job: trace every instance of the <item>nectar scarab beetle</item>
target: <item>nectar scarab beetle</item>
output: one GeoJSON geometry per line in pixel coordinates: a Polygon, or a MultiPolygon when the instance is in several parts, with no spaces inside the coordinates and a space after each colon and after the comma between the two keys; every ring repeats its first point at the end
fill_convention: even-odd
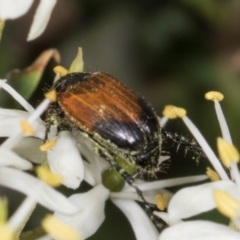
{"type": "Polygon", "coordinates": [[[57,119],[59,128],[71,130],[73,124],[97,145],[100,155],[113,160],[117,157],[125,159],[137,169],[135,170],[154,175],[160,168],[159,159],[161,151],[161,129],[156,114],[150,105],[142,98],[111,76],[102,72],[96,72],[94,73],[73,73],[66,76],[57,81],[53,87],[57,92],[57,102],[58,108],[56,116],[62,116],[57,119]],[[66,118],[62,118],[63,114],[66,118]]]}
{"type": "MultiPolygon", "coordinates": [[[[163,137],[175,138],[160,127],[159,119],[151,106],[145,99],[128,88],[109,74],[101,72],[87,73],[79,72],[65,75],[54,83],[53,88],[57,93],[57,102],[50,103],[46,115],[46,141],[52,125],[57,125],[58,131],[65,130],[73,131],[78,130],[83,136],[91,141],[97,154],[105,159],[110,164],[111,168],[118,172],[128,184],[134,187],[144,204],[146,211],[160,231],[163,225],[152,212],[150,205],[145,199],[141,191],[134,182],[133,172],[137,175],[146,174],[153,177],[161,170],[161,163],[162,141],[163,137]]],[[[114,187],[109,190],[121,190],[122,184],[121,187],[114,187]]]]}

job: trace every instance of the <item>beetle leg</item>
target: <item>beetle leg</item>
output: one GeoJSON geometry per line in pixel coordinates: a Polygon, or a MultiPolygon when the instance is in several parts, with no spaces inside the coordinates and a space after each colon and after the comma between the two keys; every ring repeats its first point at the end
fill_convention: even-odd
{"type": "Polygon", "coordinates": [[[203,150],[194,139],[190,140],[192,139],[185,138],[184,136],[179,135],[176,133],[172,133],[166,130],[167,129],[162,129],[162,135],[163,135],[165,139],[170,139],[173,143],[177,144],[177,151],[181,145],[182,146],[185,148],[185,156],[189,150],[190,151],[197,155],[196,160],[197,161],[202,157],[206,157],[206,156],[203,150]]]}
{"type": "Polygon", "coordinates": [[[162,232],[167,226],[167,224],[161,219],[155,215],[154,214],[151,207],[151,203],[150,205],[146,200],[143,195],[143,193],[138,187],[134,179],[134,177],[133,175],[129,175],[123,168],[119,166],[112,156],[109,155],[105,152],[98,149],[98,154],[103,157],[109,163],[112,168],[116,170],[129,185],[134,188],[140,198],[143,203],[145,211],[155,226],[159,232],[162,232]]]}

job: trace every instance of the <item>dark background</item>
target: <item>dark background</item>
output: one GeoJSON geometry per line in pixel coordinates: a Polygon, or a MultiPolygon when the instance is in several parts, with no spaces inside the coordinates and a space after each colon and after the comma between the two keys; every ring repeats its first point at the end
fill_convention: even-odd
{"type": "MultiPolygon", "coordinates": [[[[34,41],[28,42],[26,40],[38,1],[34,4],[29,12],[22,17],[13,21],[7,21],[0,47],[0,77],[3,78],[7,72],[14,68],[23,68],[27,66],[44,50],[50,48],[56,48],[60,51],[62,58],[62,65],[68,68],[76,53],[77,47],[82,46],[85,64],[85,71],[106,71],[142,95],[151,102],[160,117],[165,104],[172,104],[183,107],[187,110],[188,115],[201,131],[215,151],[216,137],[221,135],[219,127],[214,111],[213,103],[205,100],[204,95],[207,91],[214,90],[221,91],[225,97],[222,106],[232,134],[234,144],[240,149],[239,121],[240,117],[239,105],[240,79],[240,1],[210,0],[179,0],[175,1],[143,0],[112,1],[108,0],[99,1],[95,0],[59,0],[56,5],[47,28],[41,36],[34,41]]],[[[107,219],[110,219],[99,232],[99,235],[92,239],[122,239],[134,239],[122,224],[122,216],[118,209],[107,204],[107,219]]],[[[203,173],[207,164],[206,160],[202,158],[198,165],[190,158],[184,157],[183,149],[178,155],[173,147],[173,153],[172,162],[168,174],[164,174],[163,178],[193,174],[198,172],[203,173]]],[[[30,100],[35,107],[43,97],[42,88],[46,83],[50,85],[54,76],[52,69],[55,64],[52,60],[46,70],[39,87],[30,100]]],[[[171,122],[166,126],[169,130],[183,135],[192,136],[179,119],[171,122]]]]}

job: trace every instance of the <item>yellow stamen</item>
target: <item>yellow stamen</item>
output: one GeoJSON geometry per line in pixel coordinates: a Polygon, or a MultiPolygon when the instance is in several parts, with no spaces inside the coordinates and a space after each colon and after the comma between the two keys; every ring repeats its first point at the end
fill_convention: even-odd
{"type": "Polygon", "coordinates": [[[0,225],[0,236],[1,236],[0,238],[4,240],[13,240],[14,238],[14,233],[12,229],[6,224],[2,224],[4,225],[0,225]]]}
{"type": "Polygon", "coordinates": [[[61,77],[66,75],[68,72],[68,70],[61,66],[56,66],[53,70],[55,73],[60,75],[61,77]]]}
{"type": "Polygon", "coordinates": [[[169,105],[165,106],[165,107],[163,111],[163,115],[171,119],[177,118],[177,117],[181,118],[185,116],[186,114],[186,110],[182,108],[177,107],[172,105],[169,105]]]}
{"type": "Polygon", "coordinates": [[[172,105],[169,105],[165,106],[165,107],[162,113],[164,113],[162,114],[170,119],[178,118],[177,117],[177,116],[174,110],[175,108],[176,107],[172,105]]]}
{"type": "Polygon", "coordinates": [[[209,91],[211,92],[207,92],[205,95],[205,99],[215,101],[213,100],[222,101],[224,97],[225,96],[221,93],[216,91],[209,91]]]}
{"type": "Polygon", "coordinates": [[[51,102],[56,102],[57,100],[57,95],[55,90],[51,90],[53,91],[50,91],[45,94],[45,98],[49,99],[51,102]]]}
{"type": "Polygon", "coordinates": [[[8,215],[8,203],[7,198],[4,197],[0,199],[0,225],[2,225],[7,221],[8,215]]]}
{"type": "Polygon", "coordinates": [[[22,130],[25,134],[30,136],[34,135],[34,131],[32,127],[26,120],[22,120],[20,123],[22,130]]]}
{"type": "Polygon", "coordinates": [[[183,108],[176,107],[176,111],[175,109],[177,116],[180,118],[182,118],[187,115],[185,114],[187,113],[185,109],[183,108]]]}
{"type": "Polygon", "coordinates": [[[83,49],[79,47],[78,50],[77,55],[73,61],[68,72],[70,73],[79,72],[83,72],[84,68],[83,55],[82,50],[83,49]]]}
{"type": "Polygon", "coordinates": [[[236,163],[239,162],[239,154],[238,150],[234,146],[223,139],[219,137],[218,139],[217,137],[217,144],[219,155],[221,160],[224,165],[224,166],[229,167],[232,163],[236,163]]]}
{"type": "Polygon", "coordinates": [[[39,178],[43,181],[49,185],[53,187],[57,187],[61,185],[62,181],[62,177],[60,175],[53,173],[47,168],[42,166],[38,166],[37,168],[36,166],[36,171],[38,178],[39,178]]]}
{"type": "Polygon", "coordinates": [[[218,209],[221,213],[230,218],[235,218],[238,216],[238,212],[240,209],[240,203],[227,193],[227,192],[219,190],[215,190],[213,194],[215,202],[216,202],[217,206],[218,209]]]}
{"type": "Polygon", "coordinates": [[[162,211],[167,207],[168,201],[169,199],[168,194],[164,193],[162,194],[157,194],[155,198],[155,201],[158,208],[162,211]]]}
{"type": "Polygon", "coordinates": [[[55,144],[56,146],[56,141],[52,140],[50,141],[48,141],[43,144],[39,147],[41,151],[47,151],[53,148],[54,148],[55,144]]]}
{"type": "Polygon", "coordinates": [[[62,222],[55,217],[51,215],[47,215],[43,221],[42,220],[42,225],[44,229],[51,237],[61,240],[79,240],[83,238],[80,235],[80,233],[71,227],[62,222]]]}
{"type": "Polygon", "coordinates": [[[217,172],[216,172],[209,167],[207,167],[207,169],[206,173],[208,177],[209,177],[211,181],[219,181],[220,179],[220,178],[217,172]]]}

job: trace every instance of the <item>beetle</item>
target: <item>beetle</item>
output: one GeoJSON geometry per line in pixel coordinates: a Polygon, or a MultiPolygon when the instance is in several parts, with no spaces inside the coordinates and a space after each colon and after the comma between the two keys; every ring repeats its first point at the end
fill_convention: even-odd
{"type": "Polygon", "coordinates": [[[57,94],[57,101],[50,104],[46,113],[46,140],[49,132],[52,125],[57,125],[58,131],[67,130],[77,130],[85,137],[93,143],[97,154],[102,157],[110,164],[111,168],[116,170],[128,184],[134,187],[144,204],[146,211],[159,230],[163,225],[161,221],[157,221],[156,216],[152,213],[150,205],[145,199],[141,191],[137,186],[134,181],[133,173],[142,174],[146,174],[153,177],[161,170],[161,162],[162,144],[164,136],[171,137],[160,126],[159,119],[151,105],[142,97],[127,87],[111,75],[103,72],[79,72],[67,74],[55,82],[52,88],[56,90],[57,94]],[[124,161],[132,168],[131,173],[120,163],[120,159],[124,161]]]}
{"type": "Polygon", "coordinates": [[[117,156],[121,158],[126,159],[139,171],[152,175],[160,169],[159,159],[161,154],[161,128],[157,116],[149,103],[141,97],[113,77],[106,73],[99,72],[93,73],[72,73],[58,80],[53,87],[57,93],[57,104],[53,104],[54,111],[58,110],[54,117],[57,117],[58,126],[61,130],[65,129],[70,130],[73,126],[77,126],[81,132],[95,143],[100,154],[108,158],[113,159],[117,156]]]}

